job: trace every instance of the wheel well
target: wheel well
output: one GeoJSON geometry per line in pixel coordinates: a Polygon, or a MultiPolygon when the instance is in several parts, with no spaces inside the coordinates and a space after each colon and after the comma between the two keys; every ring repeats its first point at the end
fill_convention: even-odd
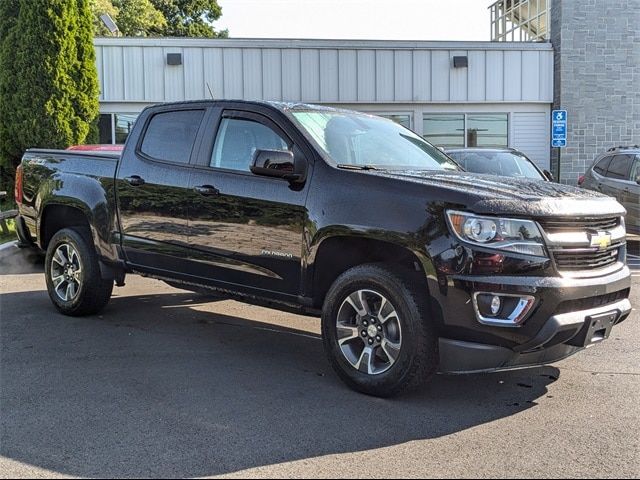
{"type": "Polygon", "coordinates": [[[46,207],[43,212],[40,228],[40,245],[42,249],[46,250],[49,242],[56,233],[62,229],[72,227],[83,227],[89,230],[90,226],[87,217],[80,209],[73,207],[61,205],[51,205],[46,207]]]}
{"type": "Polygon", "coordinates": [[[334,237],[326,240],[321,244],[316,255],[314,265],[314,306],[320,308],[329,289],[336,279],[344,272],[358,265],[369,263],[390,263],[405,270],[409,276],[415,277],[414,281],[421,282],[427,289],[426,277],[421,263],[416,255],[407,248],[392,243],[379,240],[354,237],[334,237]]]}

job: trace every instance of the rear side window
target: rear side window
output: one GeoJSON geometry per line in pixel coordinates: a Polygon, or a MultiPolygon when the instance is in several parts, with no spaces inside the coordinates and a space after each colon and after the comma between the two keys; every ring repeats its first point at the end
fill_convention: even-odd
{"type": "Polygon", "coordinates": [[[597,173],[604,176],[607,170],[612,158],[611,156],[607,156],[602,159],[598,161],[593,170],[597,173]]]}
{"type": "Polygon", "coordinates": [[[629,155],[616,155],[612,160],[609,166],[606,176],[610,178],[621,180],[628,180],[631,167],[633,160],[633,156],[629,155]]]}
{"type": "Polygon", "coordinates": [[[200,125],[204,115],[204,110],[182,110],[159,113],[153,116],[148,125],[141,147],[141,152],[154,159],[183,164],[188,164],[200,125]]]}

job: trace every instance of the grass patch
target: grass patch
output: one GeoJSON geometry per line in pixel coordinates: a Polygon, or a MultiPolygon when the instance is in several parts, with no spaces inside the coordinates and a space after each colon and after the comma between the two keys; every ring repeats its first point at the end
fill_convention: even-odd
{"type": "Polygon", "coordinates": [[[8,228],[8,233],[5,233],[0,227],[0,244],[7,243],[5,242],[13,241],[17,239],[15,228],[15,219],[9,219],[5,221],[8,228]]]}

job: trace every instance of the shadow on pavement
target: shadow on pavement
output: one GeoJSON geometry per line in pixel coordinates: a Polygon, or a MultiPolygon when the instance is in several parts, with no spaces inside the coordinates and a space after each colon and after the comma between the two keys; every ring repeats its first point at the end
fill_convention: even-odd
{"type": "MultiPolygon", "coordinates": [[[[57,315],[44,291],[0,295],[2,326],[0,333],[0,401],[1,411],[0,452],[5,457],[67,475],[113,477],[190,477],[223,474],[249,468],[333,454],[368,450],[451,434],[531,409],[559,375],[558,369],[550,367],[501,374],[435,378],[427,390],[391,400],[371,398],[350,391],[335,377],[324,357],[321,342],[314,334],[197,309],[199,298],[187,293],[114,298],[102,316],[71,318],[57,315]]],[[[265,310],[266,322],[286,314],[265,310]]]]}
{"type": "Polygon", "coordinates": [[[14,245],[7,247],[0,255],[0,275],[15,275],[22,274],[39,273],[44,271],[44,254],[34,249],[28,248],[21,249],[14,245]]]}

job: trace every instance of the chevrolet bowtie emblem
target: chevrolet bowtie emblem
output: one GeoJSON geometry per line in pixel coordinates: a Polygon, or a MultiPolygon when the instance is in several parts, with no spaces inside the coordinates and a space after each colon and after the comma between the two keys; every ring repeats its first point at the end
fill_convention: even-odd
{"type": "Polygon", "coordinates": [[[605,249],[611,245],[611,234],[604,232],[599,232],[596,234],[592,234],[590,240],[590,245],[593,247],[597,247],[602,250],[605,249]]]}

